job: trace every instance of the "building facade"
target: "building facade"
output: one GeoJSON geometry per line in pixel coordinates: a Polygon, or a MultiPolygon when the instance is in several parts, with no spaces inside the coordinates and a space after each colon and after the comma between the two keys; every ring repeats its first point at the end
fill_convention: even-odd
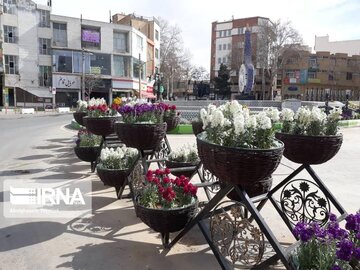
{"type": "Polygon", "coordinates": [[[360,90],[360,55],[349,56],[343,53],[332,54],[329,52],[318,52],[313,54],[308,51],[298,51],[291,57],[286,60],[280,73],[282,79],[281,86],[282,99],[295,98],[303,100],[321,101],[325,101],[326,97],[328,91],[330,100],[342,101],[346,101],[346,93],[348,89],[349,99],[359,100],[360,90]]]}
{"type": "Polygon", "coordinates": [[[51,14],[51,0],[47,6],[38,5],[30,1],[3,0],[3,12],[0,16],[0,23],[3,30],[2,41],[2,52],[4,65],[2,95],[2,105],[40,107],[52,104],[54,92],[49,90],[56,90],[55,98],[57,106],[75,106],[77,100],[81,98],[102,97],[109,101],[115,96],[124,96],[135,95],[143,97],[151,97],[152,93],[148,91],[148,77],[154,74],[155,68],[159,64],[160,32],[156,19],[151,20],[143,19],[144,25],[150,25],[146,32],[131,24],[119,21],[109,23],[51,14]]]}
{"type": "Polygon", "coordinates": [[[349,56],[356,55],[360,55],[360,40],[353,40],[335,41],[331,41],[329,40],[329,36],[315,36],[315,44],[314,48],[315,52],[322,51],[327,51],[331,53],[332,54],[341,53],[345,53],[349,55],[349,56]]]}
{"type": "MultiPolygon", "coordinates": [[[[249,29],[251,33],[252,58],[252,62],[255,68],[255,84],[253,89],[256,99],[262,99],[263,94],[262,87],[262,70],[257,62],[258,41],[261,25],[267,24],[270,20],[268,18],[260,17],[250,17],[252,18],[233,19],[229,21],[219,22],[212,22],[211,47],[210,76],[210,80],[213,81],[217,74],[221,64],[225,64],[230,70],[230,75],[231,91],[235,93],[239,92],[238,81],[238,76],[239,70],[244,61],[245,30],[249,29]]],[[[268,80],[265,85],[266,89],[265,94],[269,95],[271,86],[268,80]]]]}

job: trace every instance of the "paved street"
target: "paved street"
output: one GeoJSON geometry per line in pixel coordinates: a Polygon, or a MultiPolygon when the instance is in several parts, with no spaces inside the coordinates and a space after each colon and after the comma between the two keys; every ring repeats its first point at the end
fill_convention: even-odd
{"type": "MultiPolygon", "coordinates": [[[[0,270],[18,269],[146,269],[219,269],[217,262],[197,227],[192,229],[169,253],[163,251],[159,234],[152,231],[135,216],[131,200],[127,199],[116,200],[113,188],[104,187],[96,175],[90,172],[89,164],[78,160],[73,153],[75,132],[64,128],[72,119],[71,115],[54,115],[39,117],[29,117],[17,119],[0,118],[0,158],[0,180],[27,178],[31,181],[59,181],[68,180],[72,185],[83,181],[92,182],[92,211],[81,217],[74,219],[40,219],[34,218],[26,219],[18,218],[14,219],[4,218],[3,213],[4,191],[1,184],[0,197],[0,270]]],[[[338,155],[328,163],[313,167],[348,212],[354,212],[360,208],[360,198],[358,194],[360,187],[359,177],[360,173],[360,145],[359,140],[360,128],[343,129],[344,143],[338,155]]],[[[281,243],[293,243],[293,239],[271,207],[265,207],[262,213],[281,243]]],[[[295,169],[296,165],[284,159],[274,175],[274,182],[277,183],[295,169]]],[[[173,149],[187,142],[195,142],[194,135],[170,135],[169,139],[173,149]]],[[[205,199],[202,191],[199,198],[205,199]]],[[[282,269],[279,265],[271,269],[282,269]]],[[[305,174],[300,177],[308,178],[305,174]]]]}

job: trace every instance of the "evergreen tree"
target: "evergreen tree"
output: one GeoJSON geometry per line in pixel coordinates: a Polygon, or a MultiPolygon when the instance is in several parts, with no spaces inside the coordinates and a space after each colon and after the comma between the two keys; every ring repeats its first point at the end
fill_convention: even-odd
{"type": "Polygon", "coordinates": [[[220,95],[222,95],[229,98],[231,94],[230,83],[229,84],[230,72],[225,64],[221,64],[218,72],[218,76],[214,78],[215,84],[215,88],[218,89],[220,95]]]}

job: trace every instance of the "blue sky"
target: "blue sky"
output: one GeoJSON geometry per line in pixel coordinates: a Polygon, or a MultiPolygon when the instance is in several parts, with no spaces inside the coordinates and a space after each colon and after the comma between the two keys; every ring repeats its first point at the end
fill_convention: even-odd
{"type": "MultiPolygon", "coordinates": [[[[185,47],[189,49],[193,56],[192,63],[209,69],[210,63],[210,48],[211,22],[231,20],[232,16],[239,18],[257,16],[267,17],[273,20],[279,19],[291,21],[293,25],[302,35],[305,44],[313,47],[315,35],[319,36],[330,35],[330,41],[353,39],[360,39],[360,0],[300,0],[296,1],[288,0],[254,0],[250,1],[238,0],[206,0],[184,0],[180,1],[168,0],[76,0],[53,0],[53,14],[78,17],[82,14],[83,18],[104,21],[109,21],[109,9],[113,14],[123,12],[127,14],[134,12],[139,15],[161,17],[181,28],[185,47]]],[[[34,0],[38,3],[46,5],[46,0],[34,0]]]]}

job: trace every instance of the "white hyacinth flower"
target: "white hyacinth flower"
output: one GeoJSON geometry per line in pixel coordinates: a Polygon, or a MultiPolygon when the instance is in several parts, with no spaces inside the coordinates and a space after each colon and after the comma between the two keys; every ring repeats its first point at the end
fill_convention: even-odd
{"type": "Polygon", "coordinates": [[[294,111],[288,108],[284,108],[280,113],[280,116],[283,121],[293,121],[294,119],[294,115],[295,115],[294,111]]]}
{"type": "Polygon", "coordinates": [[[257,116],[257,127],[260,129],[271,129],[272,125],[271,120],[266,114],[265,112],[260,112],[257,116]]]}

